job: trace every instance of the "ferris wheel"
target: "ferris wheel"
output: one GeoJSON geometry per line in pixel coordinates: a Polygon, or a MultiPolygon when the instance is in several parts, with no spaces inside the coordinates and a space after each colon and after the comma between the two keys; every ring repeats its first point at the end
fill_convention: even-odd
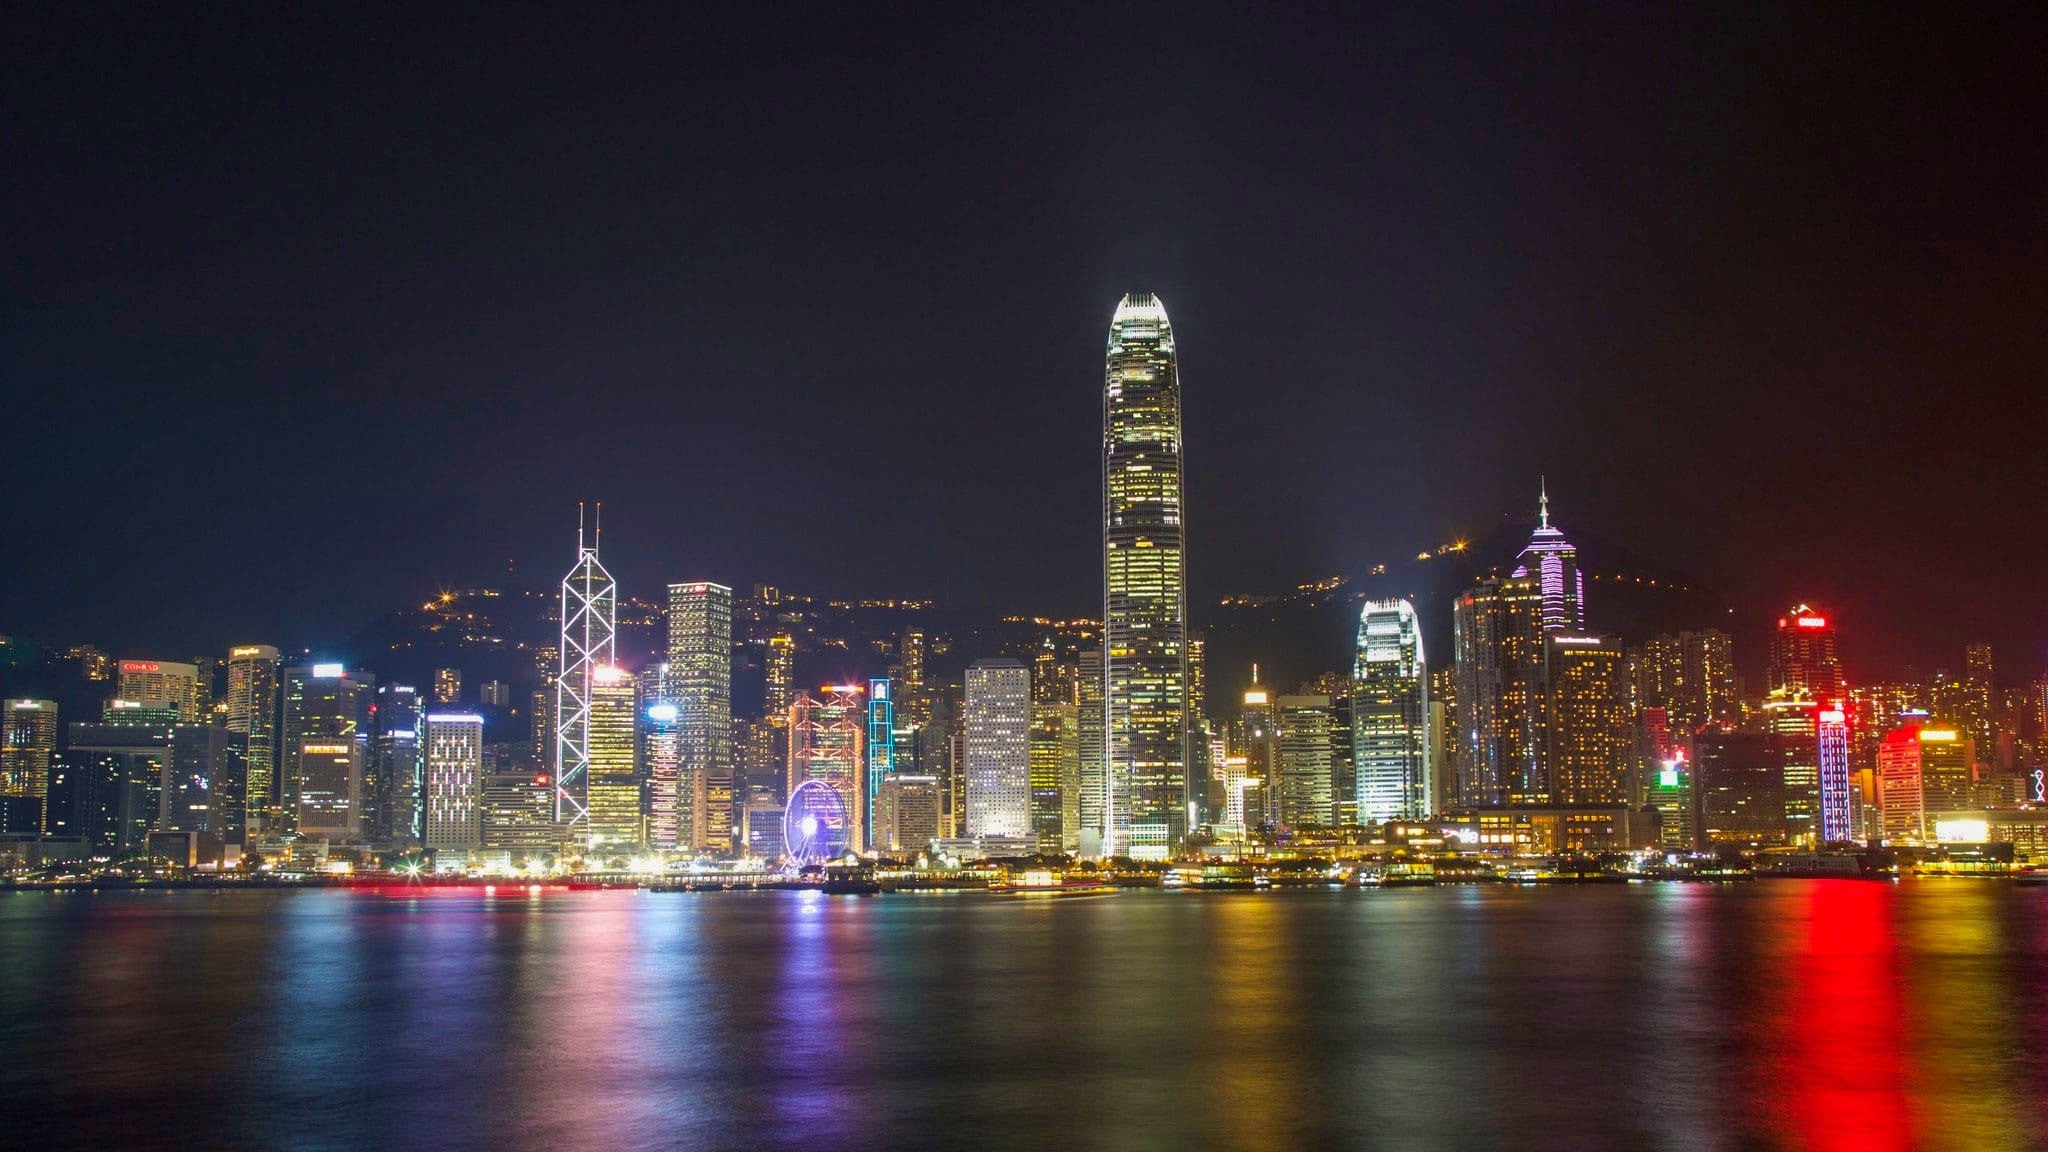
{"type": "Polygon", "coordinates": [[[822,780],[810,780],[802,783],[791,793],[784,817],[784,853],[797,867],[823,863],[846,853],[849,837],[848,807],[839,792],[822,780]]]}

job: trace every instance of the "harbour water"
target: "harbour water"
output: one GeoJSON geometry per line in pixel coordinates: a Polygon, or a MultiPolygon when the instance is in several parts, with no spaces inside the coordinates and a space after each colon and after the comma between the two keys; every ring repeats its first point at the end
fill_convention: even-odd
{"type": "Polygon", "coordinates": [[[1488,886],[1228,894],[1134,891],[1094,900],[1019,901],[966,892],[835,898],[812,893],[211,891],[0,894],[0,1093],[11,1147],[325,1149],[1418,1149],[1997,1149],[2041,1147],[2048,1124],[2048,889],[1959,880],[1509,888],[1488,886]]]}

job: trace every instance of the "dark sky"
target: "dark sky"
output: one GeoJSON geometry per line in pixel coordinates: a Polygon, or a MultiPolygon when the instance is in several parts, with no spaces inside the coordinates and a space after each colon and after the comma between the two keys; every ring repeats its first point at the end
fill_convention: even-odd
{"type": "Polygon", "coordinates": [[[1123,290],[1158,290],[1181,339],[1194,596],[1283,587],[1531,515],[1537,474],[1548,474],[1558,520],[1711,584],[1758,612],[1802,598],[1835,605],[1853,654],[1934,665],[1976,637],[2031,665],[2044,654],[2048,192],[2042,27],[1948,5],[1918,13],[1696,9],[1341,5],[1305,15],[1148,5],[1056,15],[848,6],[834,14],[689,4],[597,12],[203,6],[11,8],[0,34],[0,331],[7,510],[0,631],[172,652],[347,628],[438,585],[496,580],[507,559],[547,583],[570,561],[577,498],[606,501],[606,555],[630,592],[684,577],[773,582],[834,595],[911,594],[1016,609],[1087,613],[1098,598],[1100,362],[1108,316],[1123,290]]]}

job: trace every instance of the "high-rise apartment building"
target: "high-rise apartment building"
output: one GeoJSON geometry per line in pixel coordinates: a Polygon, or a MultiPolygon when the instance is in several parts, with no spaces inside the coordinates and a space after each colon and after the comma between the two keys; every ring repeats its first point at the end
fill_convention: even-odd
{"type": "Polygon", "coordinates": [[[669,701],[678,708],[677,732],[682,758],[682,776],[701,792],[701,803],[693,806],[690,847],[724,857],[734,853],[736,803],[731,701],[733,596],[731,588],[711,582],[669,584],[667,651],[669,670],[669,701]]]}
{"type": "Polygon", "coordinates": [[[483,777],[483,719],[480,715],[446,712],[427,713],[424,728],[426,742],[423,825],[423,845],[445,862],[483,846],[481,800],[483,777]]]}
{"type": "Polygon", "coordinates": [[[1106,353],[1103,466],[1105,711],[1107,800],[1103,852],[1152,859],[1167,858],[1185,836],[1189,803],[1185,556],[1180,390],[1174,334],[1162,303],[1148,292],[1126,295],[1113,314],[1106,353]]]}
{"type": "Polygon", "coordinates": [[[1360,614],[1351,680],[1350,701],[1355,817],[1359,823],[1377,824],[1391,820],[1420,818],[1430,813],[1430,751],[1428,725],[1428,675],[1418,617],[1410,601],[1395,599],[1366,602],[1360,614]]]}
{"type": "Polygon", "coordinates": [[[965,671],[965,690],[966,820],[965,837],[1024,837],[1032,835],[1029,747],[1030,707],[1030,673],[1022,663],[1011,659],[979,660],[965,671]]]}
{"type": "Polygon", "coordinates": [[[265,817],[275,809],[277,794],[279,678],[280,654],[277,648],[267,645],[239,645],[229,648],[226,693],[226,728],[246,738],[245,833],[266,832],[265,817]]]}

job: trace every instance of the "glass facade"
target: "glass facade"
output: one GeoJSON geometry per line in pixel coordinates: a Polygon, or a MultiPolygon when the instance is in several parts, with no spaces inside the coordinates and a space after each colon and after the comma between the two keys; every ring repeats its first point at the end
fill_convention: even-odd
{"type": "Polygon", "coordinates": [[[1180,386],[1174,337],[1164,306],[1153,294],[1126,295],[1114,312],[1107,346],[1104,403],[1104,666],[1105,746],[1103,853],[1156,859],[1168,857],[1185,835],[1188,811],[1186,602],[1180,386]]]}
{"type": "Polygon", "coordinates": [[[1419,818],[1430,814],[1428,675],[1418,616],[1409,600],[1396,599],[1366,602],[1360,615],[1351,687],[1352,757],[1357,820],[1361,823],[1383,823],[1390,820],[1419,818]]]}

